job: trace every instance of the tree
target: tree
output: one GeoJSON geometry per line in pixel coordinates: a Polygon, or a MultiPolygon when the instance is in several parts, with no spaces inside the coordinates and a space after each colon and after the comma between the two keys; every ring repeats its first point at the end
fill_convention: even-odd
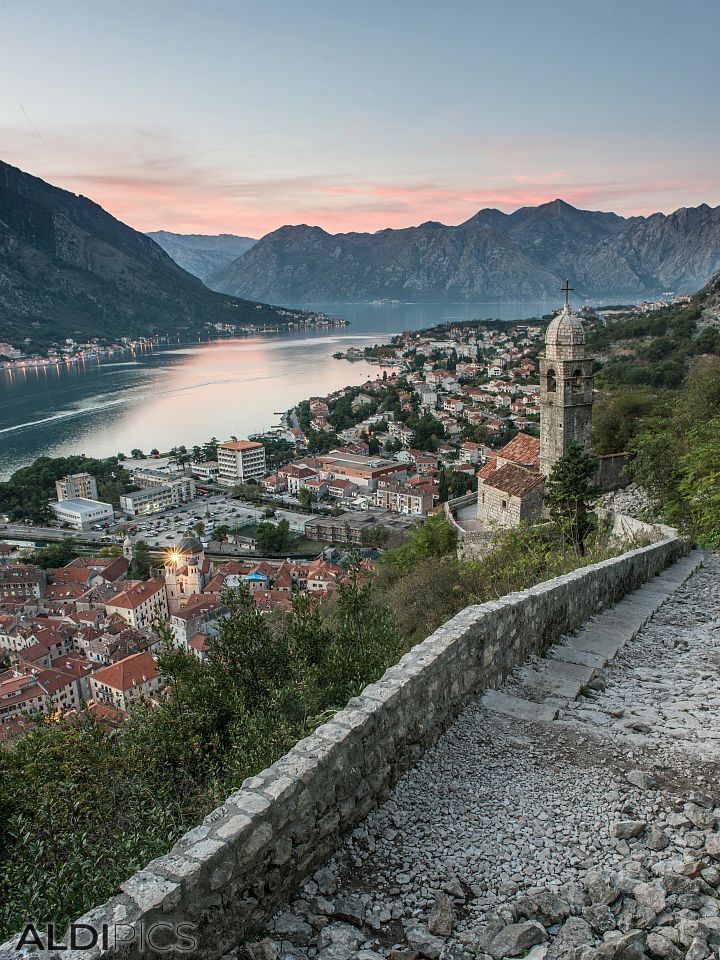
{"type": "Polygon", "coordinates": [[[720,549],[720,417],[698,424],[690,431],[686,451],[680,459],[680,480],[677,490],[687,506],[689,530],[693,539],[705,547],[720,549]]]}
{"type": "Polygon", "coordinates": [[[213,437],[202,446],[203,460],[205,462],[209,462],[217,460],[217,451],[219,442],[217,438],[213,437]]]}
{"type": "Polygon", "coordinates": [[[664,402],[658,394],[642,387],[622,387],[602,397],[595,403],[593,411],[593,449],[600,455],[623,452],[628,450],[633,439],[648,420],[656,416],[661,410],[664,402]]]}
{"type": "Polygon", "coordinates": [[[449,495],[449,491],[447,473],[444,467],[442,467],[439,476],[439,502],[443,503],[447,502],[449,495]]]}
{"type": "Polygon", "coordinates": [[[0,514],[8,514],[11,520],[29,519],[39,523],[51,519],[48,502],[55,497],[55,481],[69,474],[87,472],[96,478],[100,498],[117,505],[121,494],[127,492],[131,485],[131,475],[120,465],[114,457],[100,460],[79,455],[57,458],[41,457],[29,466],[21,468],[13,473],[9,480],[0,483],[0,514]]]}
{"type": "Polygon", "coordinates": [[[134,579],[146,580],[150,577],[151,559],[149,547],[146,541],[141,539],[135,542],[133,551],[134,555],[133,561],[128,572],[129,578],[134,579]]]}
{"type": "Polygon", "coordinates": [[[307,509],[311,509],[312,505],[316,500],[316,496],[309,490],[305,487],[302,487],[298,492],[298,500],[301,506],[307,509]]]}
{"type": "Polygon", "coordinates": [[[377,548],[381,548],[387,545],[390,535],[389,531],[383,524],[376,524],[371,526],[363,528],[361,532],[361,545],[365,547],[377,548]]]}
{"type": "Polygon", "coordinates": [[[214,528],[213,535],[214,539],[221,542],[225,540],[230,533],[230,529],[229,525],[225,524],[220,524],[214,528]]]}
{"type": "Polygon", "coordinates": [[[290,528],[288,520],[283,518],[276,524],[265,521],[258,525],[255,537],[258,547],[262,552],[269,553],[281,553],[285,551],[289,543],[290,537],[290,528]]]}
{"type": "Polygon", "coordinates": [[[205,531],[205,525],[203,521],[197,521],[194,525],[192,529],[198,536],[202,536],[205,531]]]}
{"type": "Polygon", "coordinates": [[[144,458],[144,452],[139,448],[133,448],[131,451],[131,457],[134,459],[140,459],[144,458]]]}
{"type": "Polygon", "coordinates": [[[66,537],[60,541],[35,550],[30,554],[29,561],[45,569],[62,567],[78,556],[78,547],[76,539],[72,537],[66,537]]]}
{"type": "Polygon", "coordinates": [[[455,554],[457,542],[457,531],[443,511],[429,516],[424,522],[420,522],[413,528],[409,541],[401,546],[387,552],[380,559],[381,565],[395,576],[405,575],[418,563],[427,559],[435,559],[455,554]]]}
{"type": "Polygon", "coordinates": [[[337,600],[331,637],[322,665],[322,678],[328,689],[328,694],[332,701],[341,704],[360,692],[365,684],[379,678],[388,666],[396,662],[400,652],[401,642],[395,621],[387,608],[375,598],[371,580],[367,578],[356,564],[351,564],[346,575],[337,581],[337,600]]]}
{"type": "Polygon", "coordinates": [[[577,553],[581,556],[585,556],[585,543],[588,535],[595,526],[595,518],[590,509],[592,503],[597,497],[600,490],[592,483],[598,466],[595,458],[576,441],[571,441],[567,446],[566,452],[555,464],[545,484],[544,500],[551,516],[567,540],[573,544],[577,553]]]}
{"type": "Polygon", "coordinates": [[[122,556],[123,553],[121,545],[115,544],[110,546],[101,548],[98,553],[98,556],[102,558],[116,558],[122,556]]]}
{"type": "Polygon", "coordinates": [[[631,443],[632,460],[629,467],[630,477],[648,493],[653,512],[669,523],[682,529],[702,545],[713,546],[717,539],[713,529],[716,525],[712,459],[714,454],[713,429],[720,419],[720,358],[697,360],[690,370],[683,389],[674,403],[662,406],[659,415],[645,423],[642,430],[631,443]]]}

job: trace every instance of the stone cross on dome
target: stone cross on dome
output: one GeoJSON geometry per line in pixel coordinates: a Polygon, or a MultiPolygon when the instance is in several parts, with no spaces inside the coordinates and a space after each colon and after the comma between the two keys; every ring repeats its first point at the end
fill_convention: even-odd
{"type": "Polygon", "coordinates": [[[569,283],[569,279],[566,279],[565,286],[561,287],[561,291],[565,293],[565,304],[569,309],[570,303],[570,295],[573,291],[575,289],[571,287],[569,283]]]}

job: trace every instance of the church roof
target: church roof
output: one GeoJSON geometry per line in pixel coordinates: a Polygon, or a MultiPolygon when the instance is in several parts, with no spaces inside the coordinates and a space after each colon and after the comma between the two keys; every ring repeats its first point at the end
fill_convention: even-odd
{"type": "Polygon", "coordinates": [[[546,350],[546,356],[554,355],[561,358],[569,352],[571,359],[578,355],[583,353],[586,340],[585,331],[582,323],[578,316],[570,311],[570,307],[566,304],[558,315],[552,320],[547,329],[545,338],[546,350]]]}
{"type": "Polygon", "coordinates": [[[494,488],[513,496],[523,497],[544,480],[543,476],[512,464],[506,464],[495,471],[488,477],[483,480],[483,484],[494,488]]]}
{"type": "Polygon", "coordinates": [[[202,553],[204,549],[201,541],[198,537],[188,536],[183,538],[178,548],[178,552],[182,554],[191,555],[202,553]]]}
{"type": "Polygon", "coordinates": [[[539,469],[540,451],[540,439],[525,433],[520,432],[497,452],[498,457],[524,467],[539,469]]]}

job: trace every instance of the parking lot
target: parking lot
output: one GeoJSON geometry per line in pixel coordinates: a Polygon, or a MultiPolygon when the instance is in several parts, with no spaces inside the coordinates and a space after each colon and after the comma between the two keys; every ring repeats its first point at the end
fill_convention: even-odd
{"type": "MultiPolygon", "coordinates": [[[[202,540],[212,539],[216,526],[226,525],[232,529],[262,518],[265,506],[258,506],[221,495],[199,496],[194,500],[177,508],[147,517],[129,518],[125,522],[132,527],[131,540],[143,540],[153,548],[173,547],[179,544],[185,532],[199,523],[203,524],[202,540]]],[[[293,532],[302,532],[309,515],[282,510],[277,510],[272,522],[287,519],[293,532]]]]}

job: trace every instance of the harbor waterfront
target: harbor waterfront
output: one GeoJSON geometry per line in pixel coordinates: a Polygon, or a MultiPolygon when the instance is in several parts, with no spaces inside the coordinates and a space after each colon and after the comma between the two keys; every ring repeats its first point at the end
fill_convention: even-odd
{"type": "Polygon", "coordinates": [[[550,309],[547,303],[529,302],[504,304],[333,304],[320,307],[328,314],[348,318],[351,326],[331,331],[292,331],[178,346],[167,345],[64,365],[0,371],[0,480],[42,455],[55,456],[81,452],[103,457],[137,448],[166,450],[175,445],[201,443],[213,435],[221,439],[267,430],[279,421],[279,415],[303,399],[379,376],[379,366],[360,361],[352,364],[333,358],[335,352],[380,342],[405,329],[419,329],[435,323],[491,317],[510,320],[541,314],[550,309]]]}

